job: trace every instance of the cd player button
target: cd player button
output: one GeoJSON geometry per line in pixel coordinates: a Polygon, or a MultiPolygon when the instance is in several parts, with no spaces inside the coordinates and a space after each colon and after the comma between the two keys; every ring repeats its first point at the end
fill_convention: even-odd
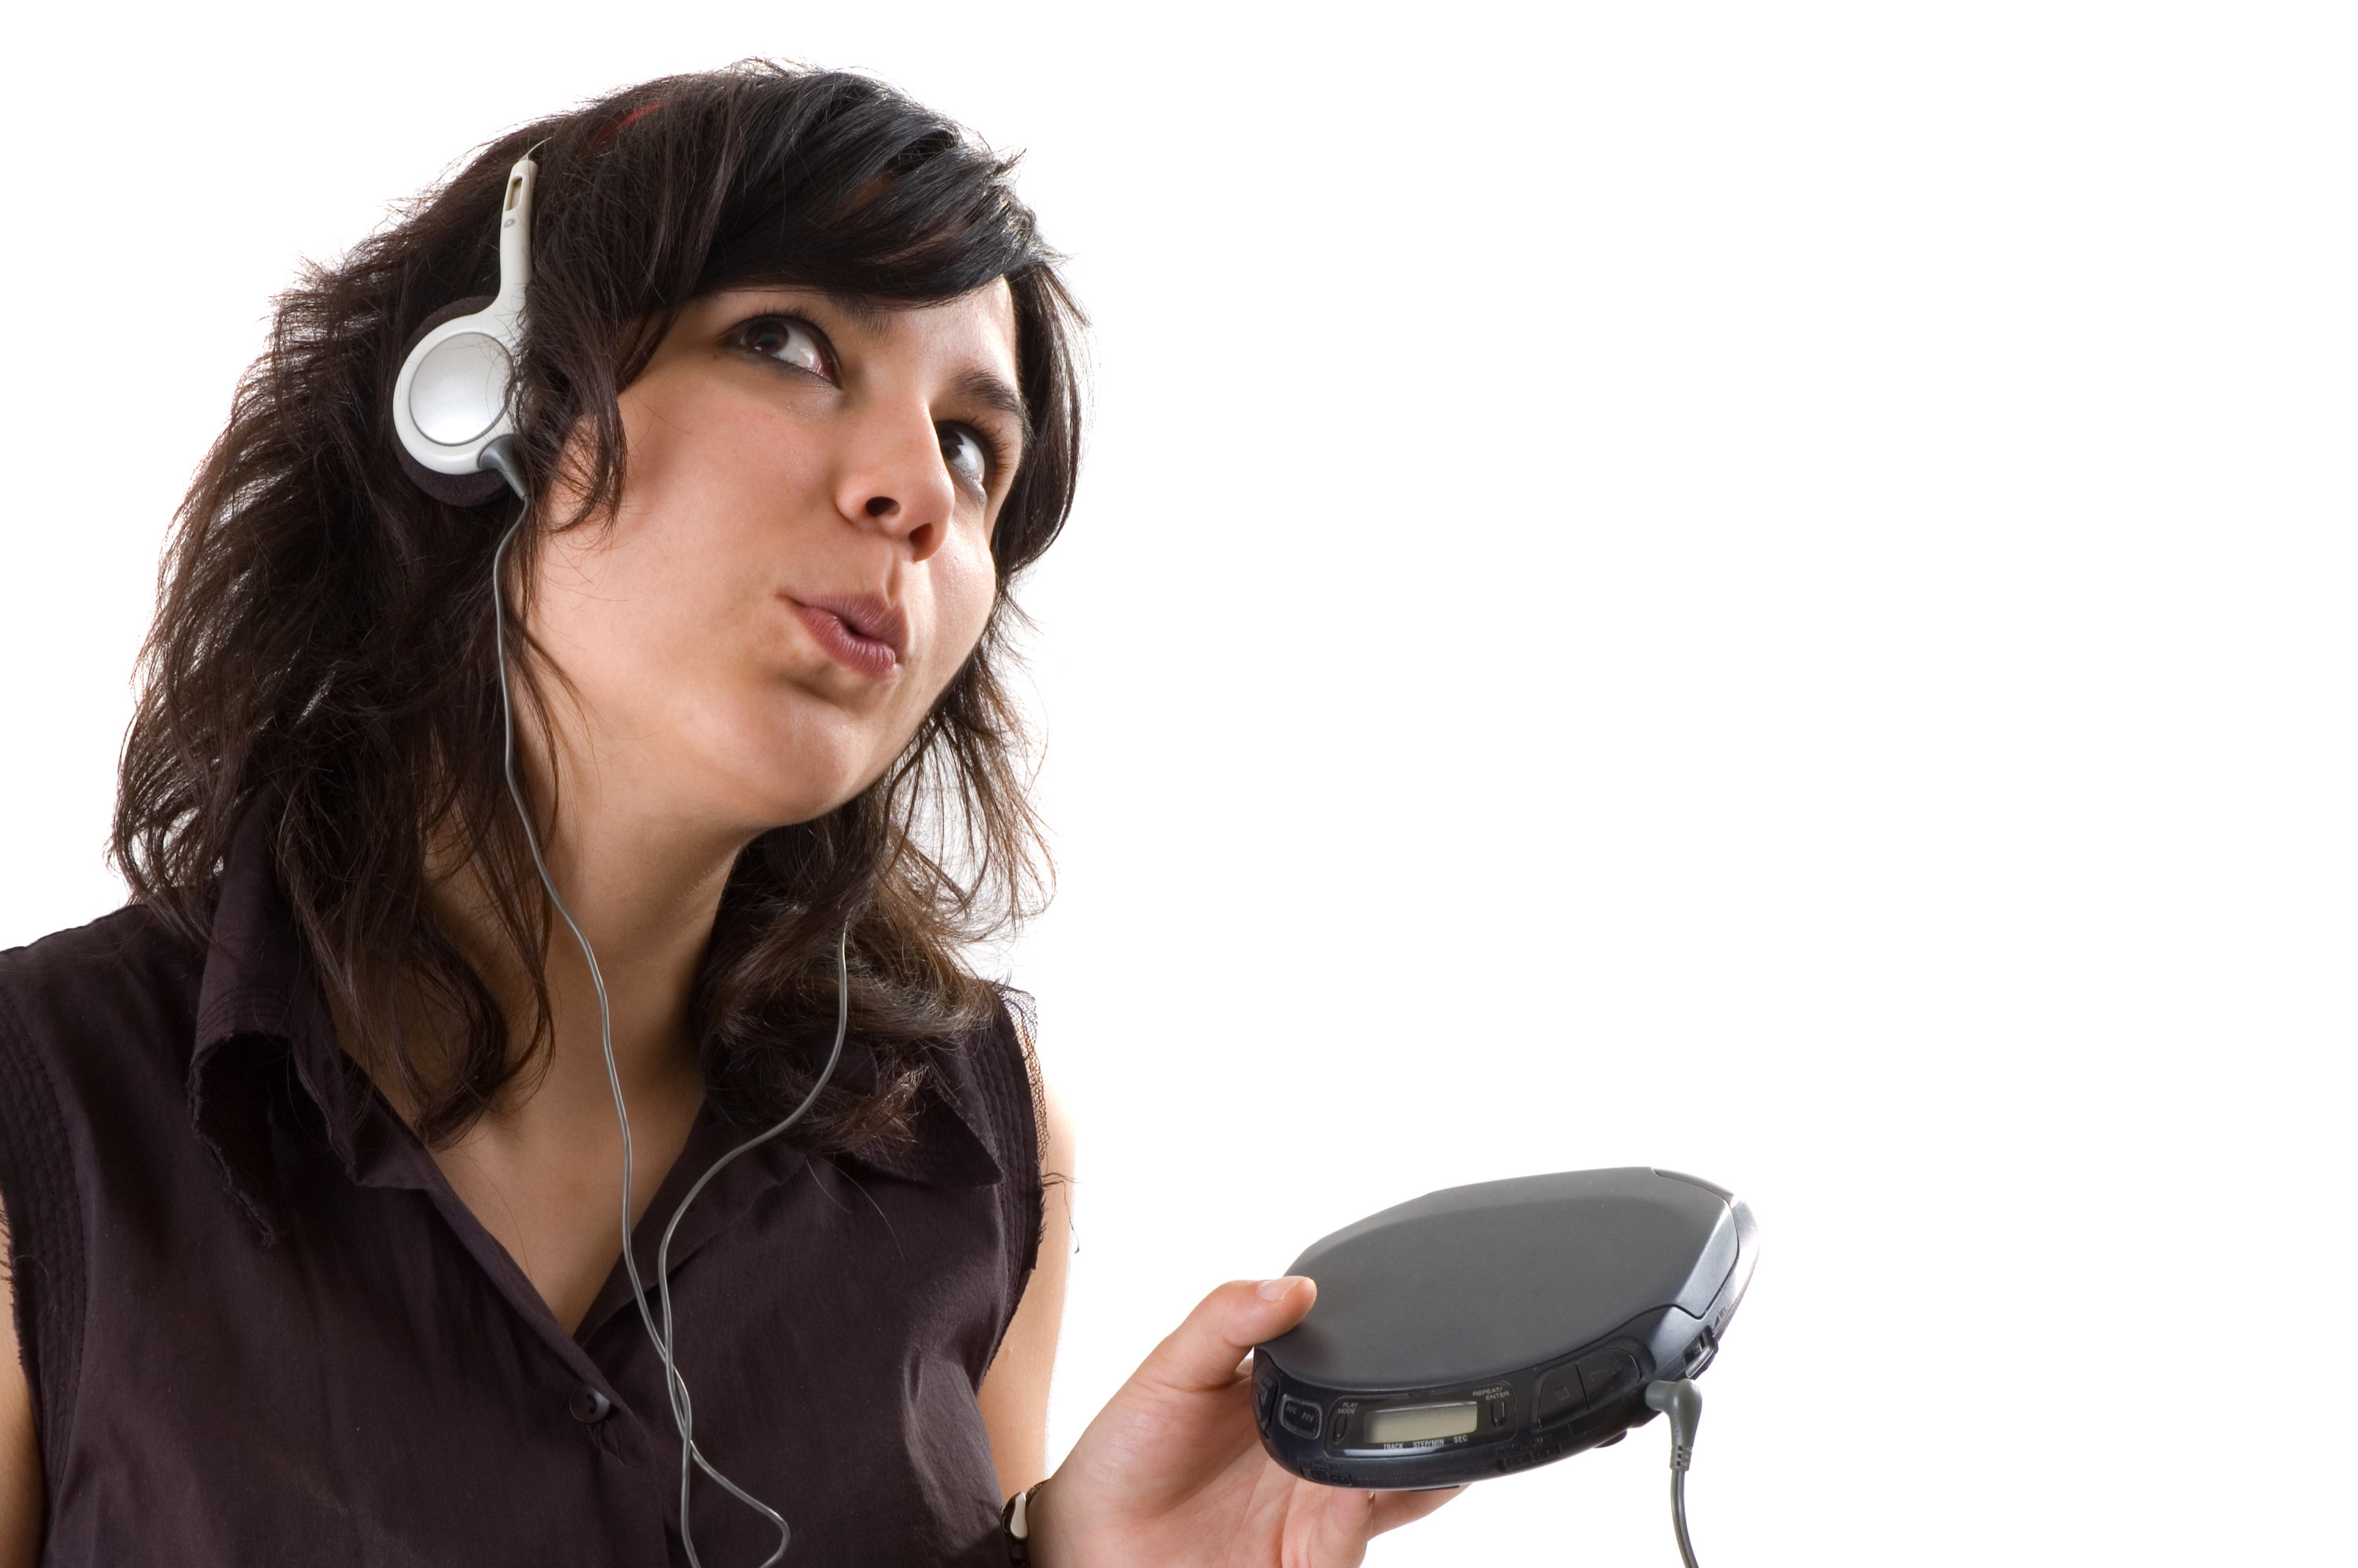
{"type": "Polygon", "coordinates": [[[1496,1426],[1504,1426],[1508,1421],[1509,1401],[1504,1396],[1491,1399],[1489,1405],[1491,1425],[1496,1426]]]}
{"type": "Polygon", "coordinates": [[[1280,1422],[1288,1431],[1301,1437],[1314,1439],[1319,1435],[1321,1421],[1320,1406],[1314,1402],[1288,1396],[1283,1399],[1280,1410],[1280,1422]]]}
{"type": "Polygon", "coordinates": [[[1588,1403],[1595,1405],[1628,1393],[1638,1387],[1641,1379],[1635,1358],[1627,1351],[1615,1351],[1584,1359],[1578,1367],[1588,1403]]]}
{"type": "Polygon", "coordinates": [[[1576,1369],[1569,1365],[1556,1368],[1543,1375],[1539,1383],[1535,1401],[1535,1419],[1544,1422],[1567,1413],[1583,1402],[1583,1386],[1576,1369]]]}

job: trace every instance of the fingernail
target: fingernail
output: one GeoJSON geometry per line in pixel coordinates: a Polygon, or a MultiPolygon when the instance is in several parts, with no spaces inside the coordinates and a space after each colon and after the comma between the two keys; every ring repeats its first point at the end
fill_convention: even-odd
{"type": "Polygon", "coordinates": [[[1262,1281],[1258,1287],[1258,1295],[1264,1300],[1272,1301],[1282,1298],[1303,1280],[1301,1276],[1283,1276],[1262,1281]]]}

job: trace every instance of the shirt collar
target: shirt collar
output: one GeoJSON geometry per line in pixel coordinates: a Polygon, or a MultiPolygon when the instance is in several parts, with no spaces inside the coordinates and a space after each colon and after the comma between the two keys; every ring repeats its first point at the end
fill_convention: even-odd
{"type": "MultiPolygon", "coordinates": [[[[277,798],[267,795],[245,808],[224,858],[200,991],[188,1091],[195,1130],[266,1244],[287,1229],[289,1168],[307,1144],[331,1149],[352,1179],[362,1184],[436,1188],[442,1184],[429,1157],[338,1041],[330,1011],[276,873],[277,798]]],[[[858,1147],[846,1156],[882,1174],[935,1186],[989,1186],[1003,1176],[981,1132],[966,1073],[930,1072],[914,1108],[909,1138],[858,1147]]],[[[804,1162],[775,1144],[773,1158],[737,1162],[760,1186],[783,1179],[804,1162]]],[[[708,1195],[692,1214],[733,1208],[708,1195]]],[[[705,1153],[692,1144],[682,1162],[705,1153]]]]}

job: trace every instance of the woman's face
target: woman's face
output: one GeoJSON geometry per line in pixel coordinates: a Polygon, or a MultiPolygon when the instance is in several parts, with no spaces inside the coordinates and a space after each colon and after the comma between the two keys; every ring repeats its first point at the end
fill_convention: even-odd
{"type": "Polygon", "coordinates": [[[943,305],[887,309],[799,288],[738,290],[694,301],[620,400],[626,443],[625,485],[612,523],[562,531],[546,539],[525,612],[535,636],[579,701],[578,734],[556,697],[568,744],[567,799],[588,784],[603,808],[739,838],[827,813],[880,777],[977,644],[994,600],[991,531],[1022,449],[1012,300],[1004,280],[943,305]]]}

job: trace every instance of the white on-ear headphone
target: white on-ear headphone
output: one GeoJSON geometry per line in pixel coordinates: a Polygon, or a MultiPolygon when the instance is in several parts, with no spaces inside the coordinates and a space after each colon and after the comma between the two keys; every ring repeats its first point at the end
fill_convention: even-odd
{"type": "Polygon", "coordinates": [[[400,369],[393,397],[393,420],[402,446],[418,464],[437,474],[455,476],[505,470],[506,449],[486,454],[494,442],[514,433],[512,393],[525,322],[525,294],[530,279],[530,214],[536,165],[529,156],[514,164],[506,183],[500,218],[500,282],[497,297],[481,310],[445,321],[418,340],[400,369]]]}

